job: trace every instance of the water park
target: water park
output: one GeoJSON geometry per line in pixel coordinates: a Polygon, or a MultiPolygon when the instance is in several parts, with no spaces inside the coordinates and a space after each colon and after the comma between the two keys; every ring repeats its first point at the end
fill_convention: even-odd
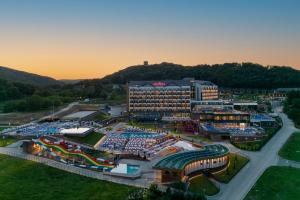
{"type": "Polygon", "coordinates": [[[28,153],[38,156],[47,158],[61,162],[65,164],[88,169],[105,173],[106,175],[122,176],[130,178],[135,178],[139,177],[139,165],[122,164],[118,164],[114,158],[110,159],[103,157],[93,155],[91,149],[86,148],[78,144],[71,143],[67,141],[53,137],[49,136],[44,136],[37,139],[33,139],[30,141],[23,142],[23,150],[28,153]]]}

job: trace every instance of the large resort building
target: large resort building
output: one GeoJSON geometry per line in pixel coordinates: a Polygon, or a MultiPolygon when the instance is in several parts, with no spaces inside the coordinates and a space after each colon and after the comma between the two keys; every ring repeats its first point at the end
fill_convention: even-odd
{"type": "Polygon", "coordinates": [[[193,103],[197,102],[214,100],[218,100],[218,86],[208,81],[201,81],[187,78],[182,80],[156,81],[132,81],[128,83],[128,110],[130,114],[139,119],[160,120],[158,119],[167,118],[190,119],[191,107],[193,103]]]}
{"type": "Polygon", "coordinates": [[[215,140],[226,139],[238,141],[253,141],[260,140],[265,136],[264,131],[255,127],[250,127],[250,116],[249,112],[236,110],[234,107],[234,102],[219,99],[218,86],[213,83],[208,81],[196,80],[190,78],[186,78],[181,80],[153,81],[132,81],[128,83],[128,112],[131,118],[143,121],[158,121],[177,122],[178,126],[183,126],[184,130],[188,128],[192,133],[198,132],[203,135],[215,140]]]}

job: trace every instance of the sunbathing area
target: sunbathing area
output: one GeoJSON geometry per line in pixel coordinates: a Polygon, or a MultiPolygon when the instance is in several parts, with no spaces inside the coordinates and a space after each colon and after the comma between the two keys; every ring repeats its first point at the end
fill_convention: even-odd
{"type": "Polygon", "coordinates": [[[178,141],[175,138],[164,133],[151,132],[147,132],[136,129],[129,129],[124,132],[118,133],[111,133],[107,134],[107,139],[100,145],[100,150],[118,152],[124,154],[130,154],[142,157],[150,158],[159,153],[164,148],[172,145],[178,141]]]}
{"type": "Polygon", "coordinates": [[[26,124],[24,125],[6,129],[1,132],[3,134],[11,135],[28,136],[39,136],[50,135],[59,134],[64,131],[72,129],[77,128],[80,126],[79,122],[61,122],[57,121],[59,122],[54,122],[34,123],[26,124]]]}

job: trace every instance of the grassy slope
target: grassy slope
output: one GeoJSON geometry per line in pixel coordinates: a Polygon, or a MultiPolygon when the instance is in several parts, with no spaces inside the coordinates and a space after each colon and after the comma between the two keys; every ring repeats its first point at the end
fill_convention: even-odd
{"type": "Polygon", "coordinates": [[[295,161],[300,162],[300,132],[295,132],[297,133],[293,133],[283,147],[280,149],[279,154],[282,157],[286,159],[295,161]]]}
{"type": "Polygon", "coordinates": [[[17,140],[17,139],[10,137],[2,138],[4,137],[0,136],[0,147],[4,147],[11,144],[16,142],[17,140]]]}
{"type": "Polygon", "coordinates": [[[274,166],[267,169],[259,179],[251,190],[246,196],[245,200],[293,200],[300,199],[300,169],[293,168],[289,167],[282,167],[274,166]]]}
{"type": "Polygon", "coordinates": [[[69,138],[74,141],[81,143],[90,144],[90,145],[94,145],[105,135],[100,133],[94,132],[93,132],[88,135],[84,137],[68,136],[66,137],[69,138]]]}
{"type": "Polygon", "coordinates": [[[200,193],[201,191],[205,194],[210,196],[213,195],[217,194],[219,191],[219,190],[206,176],[202,175],[196,177],[192,179],[191,178],[189,189],[189,191],[197,193],[198,192],[200,193]]]}
{"type": "Polygon", "coordinates": [[[24,160],[3,155],[0,155],[0,194],[1,200],[13,200],[18,199],[27,200],[54,200],[52,199],[59,200],[99,200],[103,199],[107,200],[116,199],[125,199],[128,194],[133,188],[126,186],[84,177],[46,166],[29,161],[24,160]]]}

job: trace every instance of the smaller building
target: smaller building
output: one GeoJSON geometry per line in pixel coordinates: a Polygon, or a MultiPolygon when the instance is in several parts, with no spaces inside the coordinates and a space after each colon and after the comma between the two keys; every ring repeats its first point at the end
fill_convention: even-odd
{"type": "Polygon", "coordinates": [[[262,128],[256,127],[246,126],[248,127],[225,127],[227,126],[221,127],[215,127],[214,125],[208,124],[202,124],[201,129],[203,135],[213,140],[222,140],[226,139],[231,141],[232,142],[244,142],[255,141],[259,141],[263,140],[266,136],[265,132],[262,128]]]}
{"type": "Polygon", "coordinates": [[[191,177],[195,174],[205,170],[215,170],[224,168],[228,163],[229,149],[222,145],[208,145],[199,150],[185,151],[173,154],[165,157],[156,163],[153,167],[156,171],[156,181],[161,183],[168,182],[179,181],[183,180],[185,176],[191,177]]]}
{"type": "Polygon", "coordinates": [[[193,110],[192,118],[195,120],[199,121],[201,123],[208,123],[212,124],[217,127],[244,127],[248,125],[250,121],[250,114],[246,112],[239,111],[232,109],[197,109],[197,107],[196,106],[193,110]]]}
{"type": "Polygon", "coordinates": [[[277,125],[277,124],[276,120],[272,117],[266,114],[252,114],[250,118],[250,121],[251,125],[254,125],[262,127],[273,127],[277,125]]]}
{"type": "Polygon", "coordinates": [[[241,102],[234,102],[233,105],[234,109],[239,110],[257,110],[258,108],[258,103],[254,101],[253,102],[249,102],[243,101],[241,102]]]}

